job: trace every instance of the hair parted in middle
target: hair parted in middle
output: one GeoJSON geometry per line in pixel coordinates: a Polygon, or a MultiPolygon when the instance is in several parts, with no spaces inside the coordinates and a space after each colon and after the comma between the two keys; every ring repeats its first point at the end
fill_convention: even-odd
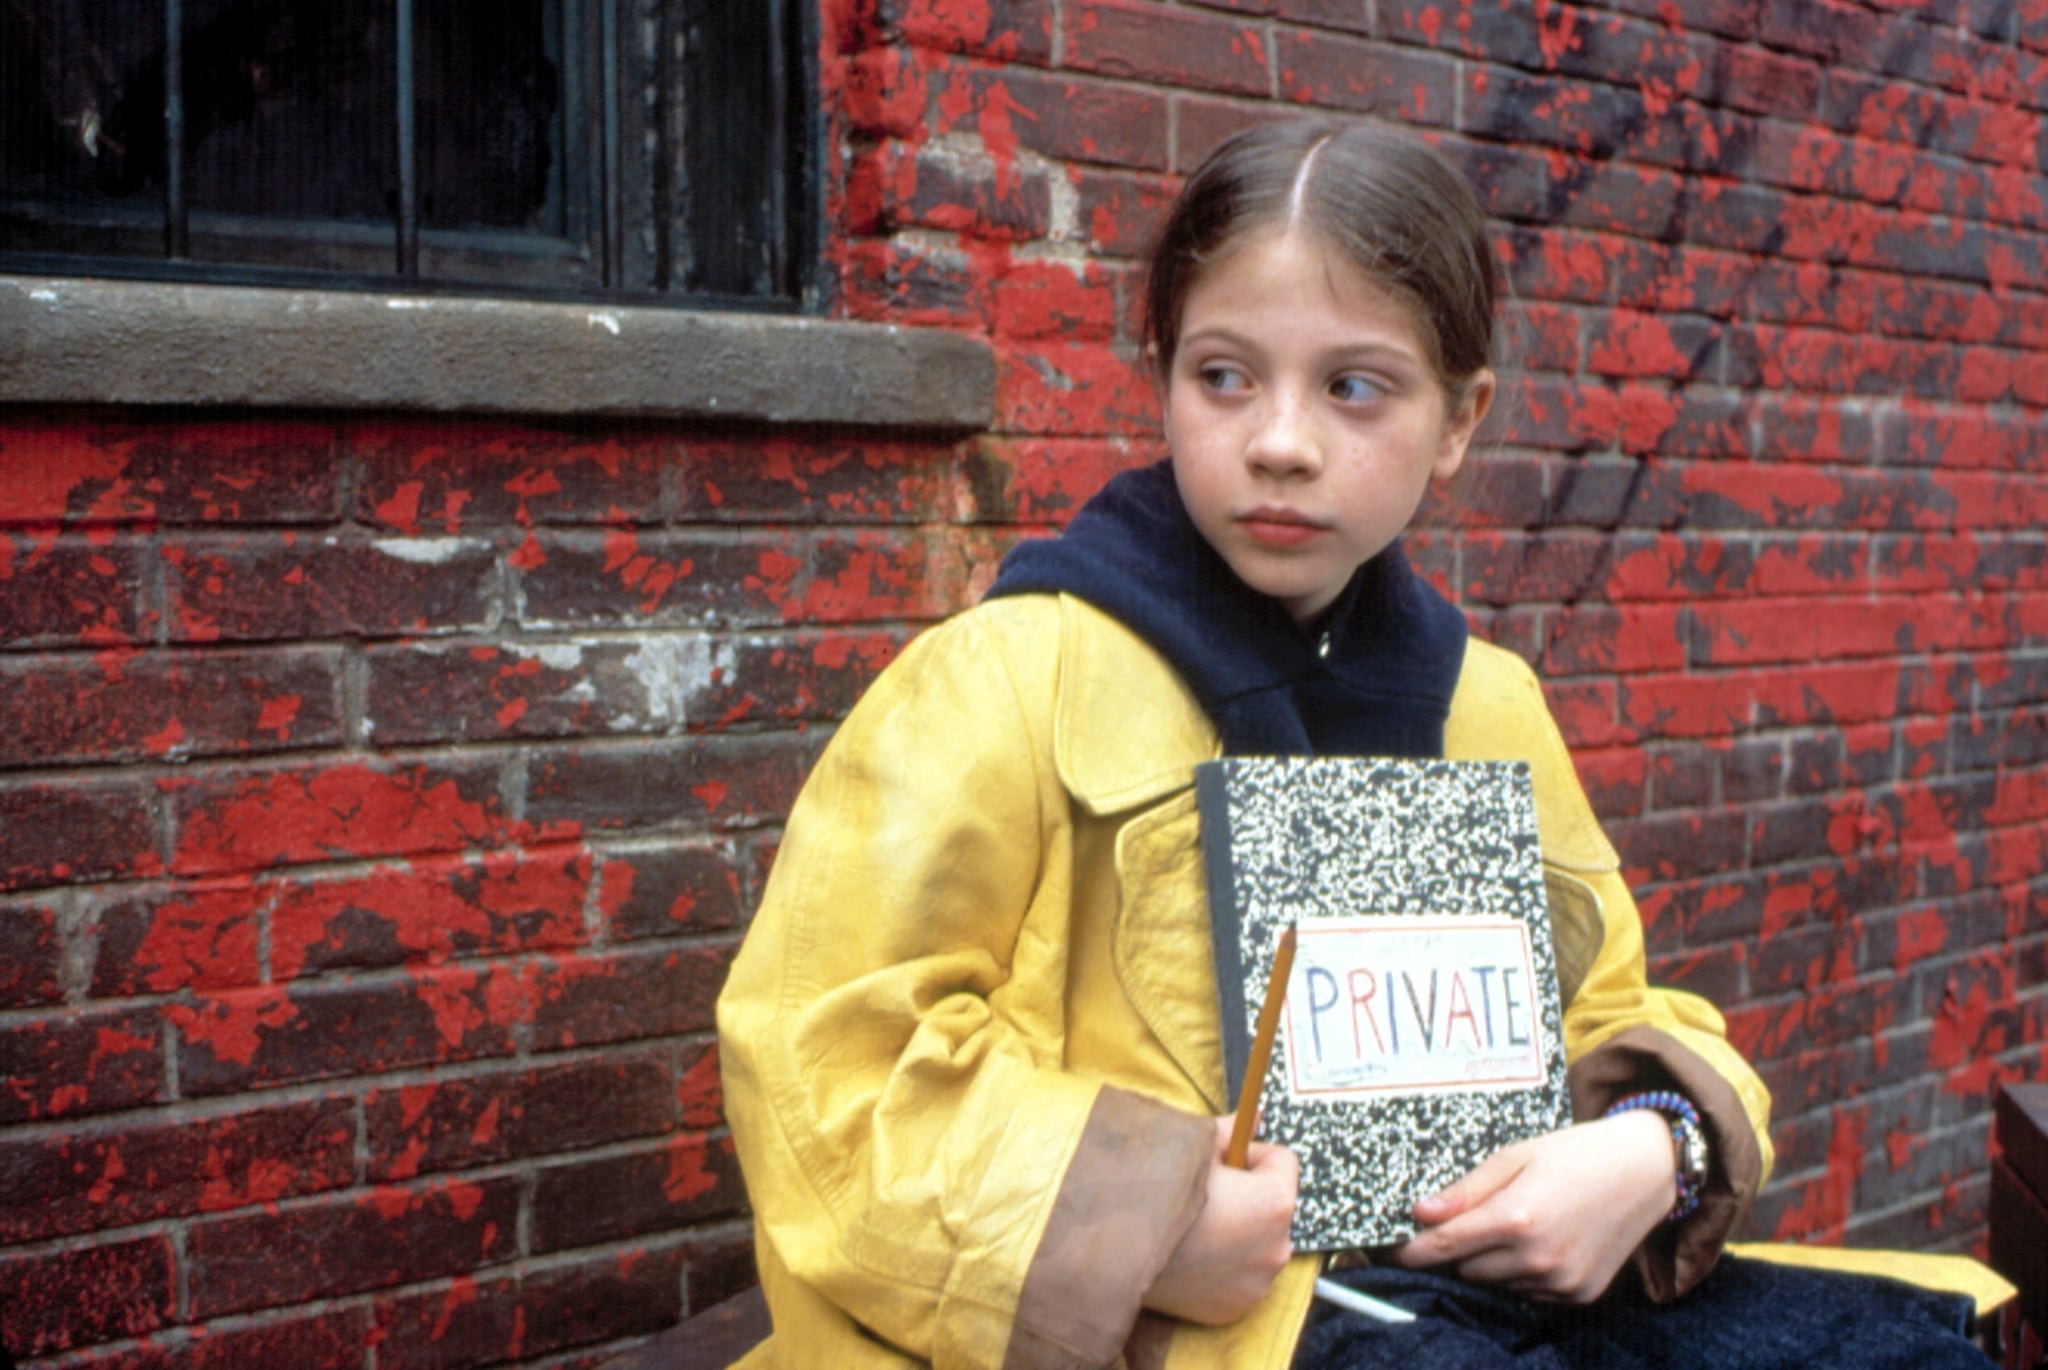
{"type": "Polygon", "coordinates": [[[1146,283],[1145,337],[1158,367],[1169,367],[1175,354],[1186,296],[1207,266],[1262,230],[1301,227],[1316,233],[1413,312],[1441,382],[1453,394],[1491,361],[1495,321],[1503,284],[1484,215],[1470,184],[1443,156],[1416,139],[1355,122],[1306,120],[1252,127],[1229,138],[1211,153],[1184,184],[1155,242],[1146,283]]]}

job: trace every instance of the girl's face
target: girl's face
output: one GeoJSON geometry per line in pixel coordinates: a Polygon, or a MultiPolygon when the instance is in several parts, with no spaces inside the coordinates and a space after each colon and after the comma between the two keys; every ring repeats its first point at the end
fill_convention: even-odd
{"type": "Polygon", "coordinates": [[[1358,567],[1388,546],[1412,518],[1431,480],[1454,474],[1494,394],[1492,373],[1482,371],[1456,400],[1445,391],[1411,311],[1310,230],[1275,228],[1250,237],[1204,271],[1185,296],[1177,353],[1162,376],[1166,434],[1179,493],[1199,530],[1244,582],[1283,603],[1297,622],[1310,623],[1335,600],[1358,567]]]}

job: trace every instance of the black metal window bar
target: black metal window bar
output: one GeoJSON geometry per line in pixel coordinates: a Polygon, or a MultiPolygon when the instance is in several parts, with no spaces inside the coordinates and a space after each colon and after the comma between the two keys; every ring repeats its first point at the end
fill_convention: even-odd
{"type": "Polygon", "coordinates": [[[816,254],[814,25],[807,0],[0,0],[0,269],[262,283],[664,299],[744,308],[801,306],[812,286],[816,254]]]}

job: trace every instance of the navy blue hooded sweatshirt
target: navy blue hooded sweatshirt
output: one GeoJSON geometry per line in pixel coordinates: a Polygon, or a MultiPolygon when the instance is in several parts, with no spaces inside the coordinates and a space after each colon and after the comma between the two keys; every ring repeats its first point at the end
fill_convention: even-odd
{"type": "Polygon", "coordinates": [[[1118,474],[1074,516],[1062,537],[1021,544],[1005,558],[989,597],[1042,592],[1068,592],[1118,619],[1162,655],[1183,679],[1219,731],[1228,754],[1441,756],[1444,724],[1463,659],[1467,634],[1463,615],[1413,572],[1397,542],[1359,569],[1313,633],[1296,623],[1280,602],[1245,585],[1201,535],[1184,508],[1168,461],[1118,474]]]}

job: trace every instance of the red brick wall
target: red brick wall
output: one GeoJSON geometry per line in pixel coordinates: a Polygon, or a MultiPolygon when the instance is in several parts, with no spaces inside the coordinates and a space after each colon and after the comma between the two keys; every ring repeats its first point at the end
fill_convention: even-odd
{"type": "Polygon", "coordinates": [[[1640,0],[1397,5],[1385,0],[838,0],[822,23],[835,312],[985,334],[1000,354],[995,431],[956,444],[859,434],[341,416],[12,409],[0,424],[0,1346],[51,1365],[579,1365],[748,1281],[743,1192],[720,1119],[711,1002],[806,765],[836,716],[910,631],[969,598],[1018,529],[1056,522],[1109,471],[1157,451],[1132,340],[1136,256],[1175,178],[1231,127],[1308,106],[1400,118],[1442,137],[1501,218],[1519,300],[1510,413],[1480,475],[1418,546],[1485,633],[1535,658],[1641,893],[1658,973],[1714,997],[1779,1096],[1781,1166],[1753,1234],[1959,1250],[1982,1245],[1990,1086],[2048,1072],[2048,152],[2048,5],[2039,0],[1640,0]]]}

